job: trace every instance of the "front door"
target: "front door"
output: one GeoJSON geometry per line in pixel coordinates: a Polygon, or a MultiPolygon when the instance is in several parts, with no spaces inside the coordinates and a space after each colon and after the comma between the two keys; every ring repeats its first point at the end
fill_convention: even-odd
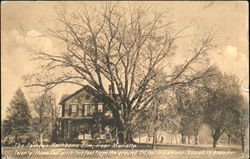
{"type": "Polygon", "coordinates": [[[70,133],[69,138],[72,139],[77,139],[79,134],[78,126],[78,122],[76,121],[72,121],[71,124],[70,129],[70,133]]]}

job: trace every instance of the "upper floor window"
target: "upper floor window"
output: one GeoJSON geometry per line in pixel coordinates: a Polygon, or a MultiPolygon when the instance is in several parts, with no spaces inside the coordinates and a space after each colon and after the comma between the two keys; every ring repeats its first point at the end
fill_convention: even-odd
{"type": "Polygon", "coordinates": [[[84,116],[84,105],[79,105],[79,116],[84,116]]]}
{"type": "Polygon", "coordinates": [[[72,113],[76,113],[77,111],[77,105],[75,104],[73,104],[71,105],[72,113]]]}
{"type": "Polygon", "coordinates": [[[71,116],[72,112],[72,106],[71,105],[69,105],[65,107],[68,107],[67,111],[68,109],[68,116],[71,116]]]}
{"type": "Polygon", "coordinates": [[[74,116],[78,114],[78,105],[76,104],[70,104],[68,110],[68,116],[72,116],[73,115],[74,116]]]}
{"type": "Polygon", "coordinates": [[[98,108],[97,106],[98,110],[98,112],[102,112],[103,110],[103,105],[102,104],[98,104],[98,108]]]}
{"type": "Polygon", "coordinates": [[[88,116],[89,114],[89,105],[85,104],[84,107],[84,116],[88,116]]]}
{"type": "Polygon", "coordinates": [[[90,106],[90,112],[89,110],[91,116],[96,110],[95,107],[95,105],[93,104],[88,105],[90,106]]]}
{"type": "Polygon", "coordinates": [[[103,112],[103,104],[79,104],[81,105],[75,104],[68,104],[70,105],[66,106],[66,111],[69,117],[70,116],[91,116],[93,113],[98,111],[99,112],[103,112]]]}
{"type": "Polygon", "coordinates": [[[84,107],[84,116],[88,116],[92,115],[95,111],[95,106],[92,104],[85,104],[84,107]]]}

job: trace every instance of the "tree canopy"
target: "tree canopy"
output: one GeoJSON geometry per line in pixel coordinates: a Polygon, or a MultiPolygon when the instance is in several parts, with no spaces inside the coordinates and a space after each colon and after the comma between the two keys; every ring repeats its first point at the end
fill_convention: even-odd
{"type": "Polygon", "coordinates": [[[235,76],[231,75],[224,74],[220,72],[217,70],[215,76],[214,74],[213,79],[209,78],[208,79],[204,81],[204,89],[207,96],[206,99],[206,103],[204,109],[204,113],[205,122],[210,126],[212,134],[213,140],[213,147],[216,147],[217,141],[224,132],[234,126],[236,121],[237,121],[237,109],[242,106],[241,105],[242,101],[242,96],[240,93],[240,86],[238,80],[235,76]]]}
{"type": "Polygon", "coordinates": [[[98,9],[88,6],[83,6],[81,10],[76,9],[72,10],[63,9],[57,13],[56,23],[55,27],[45,27],[48,35],[62,42],[64,45],[63,49],[58,53],[41,50],[32,50],[33,54],[33,60],[38,61],[40,65],[36,72],[29,75],[25,78],[28,86],[36,86],[51,89],[59,84],[68,83],[82,86],[86,83],[107,103],[116,119],[119,131],[123,131],[127,132],[136,115],[150,104],[157,94],[173,86],[189,84],[192,82],[205,76],[211,72],[212,68],[205,64],[207,59],[206,56],[207,52],[214,48],[212,41],[214,36],[212,33],[200,40],[194,48],[188,50],[184,53],[190,55],[180,64],[173,63],[172,57],[177,54],[176,49],[178,39],[183,38],[181,34],[185,27],[178,30],[173,30],[170,26],[174,23],[166,18],[166,12],[159,12],[147,6],[131,6],[127,8],[122,7],[117,3],[110,2],[98,9]],[[154,83],[156,77],[164,72],[164,82],[156,88],[151,87],[154,83]],[[110,85],[111,94],[106,86],[110,85]]]}
{"type": "Polygon", "coordinates": [[[10,103],[10,107],[8,107],[7,114],[7,119],[9,120],[11,127],[12,132],[10,133],[16,137],[20,137],[19,136],[28,134],[30,130],[31,118],[30,110],[28,104],[28,102],[25,97],[23,92],[22,92],[21,88],[18,88],[13,98],[10,103]]]}

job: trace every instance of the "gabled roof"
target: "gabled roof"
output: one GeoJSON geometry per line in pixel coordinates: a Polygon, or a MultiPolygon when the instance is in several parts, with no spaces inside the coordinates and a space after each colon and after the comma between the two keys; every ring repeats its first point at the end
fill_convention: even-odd
{"type": "Polygon", "coordinates": [[[71,95],[69,94],[63,94],[59,103],[60,104],[69,96],[71,95]]]}
{"type": "Polygon", "coordinates": [[[63,94],[63,95],[59,103],[59,104],[63,104],[65,102],[69,99],[83,91],[84,91],[84,90],[93,95],[96,96],[95,93],[94,93],[92,88],[86,85],[84,86],[83,87],[72,94],[63,94]]]}
{"type": "MultiPolygon", "coordinates": [[[[61,105],[69,99],[73,97],[81,92],[85,90],[87,92],[95,97],[96,99],[101,101],[101,96],[99,95],[98,94],[93,88],[87,85],[83,86],[83,87],[72,94],[63,94],[63,96],[62,96],[60,101],[59,104],[61,104],[61,105]]],[[[118,94],[113,94],[116,96],[119,98],[118,94]]]]}

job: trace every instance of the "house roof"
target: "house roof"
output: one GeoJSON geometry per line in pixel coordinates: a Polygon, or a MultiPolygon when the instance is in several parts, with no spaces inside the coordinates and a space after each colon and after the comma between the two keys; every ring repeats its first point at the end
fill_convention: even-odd
{"type": "MultiPolygon", "coordinates": [[[[96,97],[96,98],[100,100],[101,99],[100,97],[94,89],[87,85],[83,86],[83,87],[72,94],[63,94],[63,96],[62,96],[60,101],[59,104],[63,104],[65,102],[69,99],[78,94],[84,90],[96,97]]],[[[113,94],[116,96],[118,96],[118,94],[113,94]]]]}
{"type": "Polygon", "coordinates": [[[71,95],[69,94],[63,94],[59,103],[60,104],[64,102],[66,98],[67,98],[71,95]]]}
{"type": "Polygon", "coordinates": [[[88,92],[92,92],[90,93],[94,95],[94,93],[89,90],[92,89],[92,88],[86,85],[84,86],[83,87],[72,94],[63,94],[63,96],[62,96],[60,101],[59,104],[63,104],[65,102],[69,99],[78,94],[84,90],[88,92]]]}

